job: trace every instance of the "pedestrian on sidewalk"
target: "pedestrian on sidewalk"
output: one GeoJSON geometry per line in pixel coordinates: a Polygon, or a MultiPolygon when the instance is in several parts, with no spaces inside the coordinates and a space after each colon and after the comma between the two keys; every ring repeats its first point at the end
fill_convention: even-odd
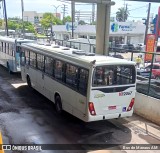
{"type": "Polygon", "coordinates": [[[141,62],[142,64],[142,59],[139,55],[136,59],[136,64],[139,69],[141,62]]]}

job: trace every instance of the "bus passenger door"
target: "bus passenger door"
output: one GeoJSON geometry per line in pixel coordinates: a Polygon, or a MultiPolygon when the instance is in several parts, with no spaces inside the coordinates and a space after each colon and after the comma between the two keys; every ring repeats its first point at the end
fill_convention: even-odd
{"type": "Polygon", "coordinates": [[[77,115],[82,119],[84,119],[86,112],[86,107],[88,103],[87,100],[87,91],[88,81],[88,77],[89,73],[88,70],[80,68],[82,69],[79,70],[78,83],[78,92],[76,92],[76,107],[78,111],[77,110],[77,115]]]}

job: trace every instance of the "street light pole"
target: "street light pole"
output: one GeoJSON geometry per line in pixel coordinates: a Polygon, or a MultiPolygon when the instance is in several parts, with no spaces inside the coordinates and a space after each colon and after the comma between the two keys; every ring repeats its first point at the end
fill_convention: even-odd
{"type": "Polygon", "coordinates": [[[6,1],[4,0],[0,0],[3,1],[4,8],[5,22],[5,28],[7,36],[9,36],[8,27],[7,15],[6,6],[6,1]]]}
{"type": "Polygon", "coordinates": [[[148,32],[149,22],[150,15],[151,3],[149,3],[148,10],[147,19],[146,23],[145,36],[144,41],[144,45],[146,45],[146,40],[148,32]]]}
{"type": "Polygon", "coordinates": [[[56,12],[56,18],[57,16],[57,9],[62,5],[54,6],[56,5],[51,5],[55,8],[56,12]]]}
{"type": "Polygon", "coordinates": [[[72,20],[72,40],[74,37],[74,29],[75,15],[75,2],[73,1],[71,2],[71,6],[72,20]]]}
{"type": "Polygon", "coordinates": [[[24,5],[23,0],[21,0],[21,4],[22,14],[22,22],[23,30],[22,28],[23,38],[24,36],[24,18],[23,20],[24,16],[24,5]]]}

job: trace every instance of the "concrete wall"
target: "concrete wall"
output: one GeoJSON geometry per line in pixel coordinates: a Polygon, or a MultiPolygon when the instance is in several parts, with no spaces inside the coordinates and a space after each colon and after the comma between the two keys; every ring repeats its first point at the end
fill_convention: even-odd
{"type": "Polygon", "coordinates": [[[135,101],[134,110],[135,113],[149,120],[150,120],[155,123],[159,125],[160,125],[160,100],[158,99],[156,99],[152,97],[150,97],[140,93],[136,93],[135,101]]]}

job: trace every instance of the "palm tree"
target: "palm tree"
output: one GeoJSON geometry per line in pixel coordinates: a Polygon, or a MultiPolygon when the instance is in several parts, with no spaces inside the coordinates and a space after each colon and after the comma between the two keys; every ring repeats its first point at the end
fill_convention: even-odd
{"type": "Polygon", "coordinates": [[[120,7],[116,13],[116,20],[120,22],[125,22],[128,18],[129,14],[130,14],[127,8],[121,7],[121,9],[120,7]]]}

